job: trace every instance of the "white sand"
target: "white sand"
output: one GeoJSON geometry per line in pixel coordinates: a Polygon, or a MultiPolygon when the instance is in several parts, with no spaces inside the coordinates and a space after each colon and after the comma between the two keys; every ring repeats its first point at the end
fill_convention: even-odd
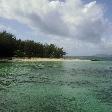
{"type": "Polygon", "coordinates": [[[67,59],[59,58],[61,59],[51,58],[29,58],[31,59],[25,58],[13,58],[14,63],[16,61],[22,62],[20,61],[25,62],[29,62],[42,61],[89,61],[91,60],[87,60],[73,59],[67,59]]]}

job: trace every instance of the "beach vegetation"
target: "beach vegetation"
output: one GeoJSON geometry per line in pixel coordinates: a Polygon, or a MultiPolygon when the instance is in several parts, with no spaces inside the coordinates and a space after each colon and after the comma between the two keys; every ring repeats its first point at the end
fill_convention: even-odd
{"type": "Polygon", "coordinates": [[[65,52],[64,52],[63,48],[60,48],[53,44],[43,44],[39,42],[37,42],[30,40],[25,40],[17,39],[16,36],[15,36],[12,34],[5,31],[1,32],[0,33],[0,58],[13,57],[26,57],[30,58],[33,57],[48,58],[61,58],[67,53],[65,52]]]}

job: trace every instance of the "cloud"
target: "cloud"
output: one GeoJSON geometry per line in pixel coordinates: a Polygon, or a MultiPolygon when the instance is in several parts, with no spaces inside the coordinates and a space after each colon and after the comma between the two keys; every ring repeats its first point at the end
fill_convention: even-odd
{"type": "Polygon", "coordinates": [[[32,14],[28,15],[29,17],[32,21],[31,22],[33,23],[31,23],[36,30],[37,28],[44,33],[55,35],[64,36],[68,36],[68,33],[69,29],[65,23],[64,25],[64,23],[60,17],[58,12],[53,12],[55,11],[51,12],[47,13],[48,14],[43,17],[41,17],[37,14],[32,14]],[[53,21],[54,20],[56,21],[53,21]]]}
{"type": "Polygon", "coordinates": [[[104,14],[104,10],[103,6],[102,6],[95,1],[85,4],[80,0],[27,0],[29,1],[23,0],[9,0],[11,1],[4,0],[0,0],[0,16],[4,18],[15,20],[16,20],[21,23],[27,24],[32,30],[43,35],[45,35],[45,37],[48,37],[52,40],[47,40],[61,45],[68,50],[78,49],[80,50],[84,47],[88,46],[88,44],[91,49],[95,49],[97,45],[97,48],[102,49],[102,46],[106,46],[107,42],[101,41],[105,39],[108,32],[107,28],[110,27],[110,22],[105,19],[104,14]]]}

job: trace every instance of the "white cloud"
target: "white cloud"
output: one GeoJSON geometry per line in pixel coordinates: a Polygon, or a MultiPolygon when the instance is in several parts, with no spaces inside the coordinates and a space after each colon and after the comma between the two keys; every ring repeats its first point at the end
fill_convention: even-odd
{"type": "Polygon", "coordinates": [[[80,0],[66,0],[65,2],[57,0],[9,0],[11,1],[5,0],[0,0],[0,17],[1,17],[9,19],[13,19],[25,24],[26,24],[35,31],[47,37],[51,38],[51,40],[47,40],[58,44],[59,45],[64,46],[64,48],[71,51],[71,53],[73,49],[77,49],[81,51],[82,51],[83,47],[89,46],[93,51],[96,47],[100,49],[107,44],[107,42],[104,43],[102,40],[106,38],[107,32],[107,27],[109,27],[110,26],[108,21],[104,18],[104,8],[95,1],[85,4],[80,0]],[[54,38],[57,37],[58,39],[54,38]],[[105,45],[101,45],[104,44],[106,44],[105,45]]]}

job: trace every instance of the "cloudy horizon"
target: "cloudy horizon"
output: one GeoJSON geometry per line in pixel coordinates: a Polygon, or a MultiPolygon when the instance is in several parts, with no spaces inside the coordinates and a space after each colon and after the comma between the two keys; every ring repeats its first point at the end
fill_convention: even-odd
{"type": "Polygon", "coordinates": [[[112,7],[109,5],[112,4],[112,1],[108,2],[105,1],[107,0],[95,0],[97,1],[89,0],[26,0],[9,0],[11,1],[5,0],[0,0],[0,30],[6,30],[14,34],[19,38],[23,39],[28,39],[41,42],[44,43],[51,43],[55,44],[60,47],[63,47],[68,54],[69,55],[84,55],[105,54],[112,54],[112,15],[110,10],[112,7]]]}

